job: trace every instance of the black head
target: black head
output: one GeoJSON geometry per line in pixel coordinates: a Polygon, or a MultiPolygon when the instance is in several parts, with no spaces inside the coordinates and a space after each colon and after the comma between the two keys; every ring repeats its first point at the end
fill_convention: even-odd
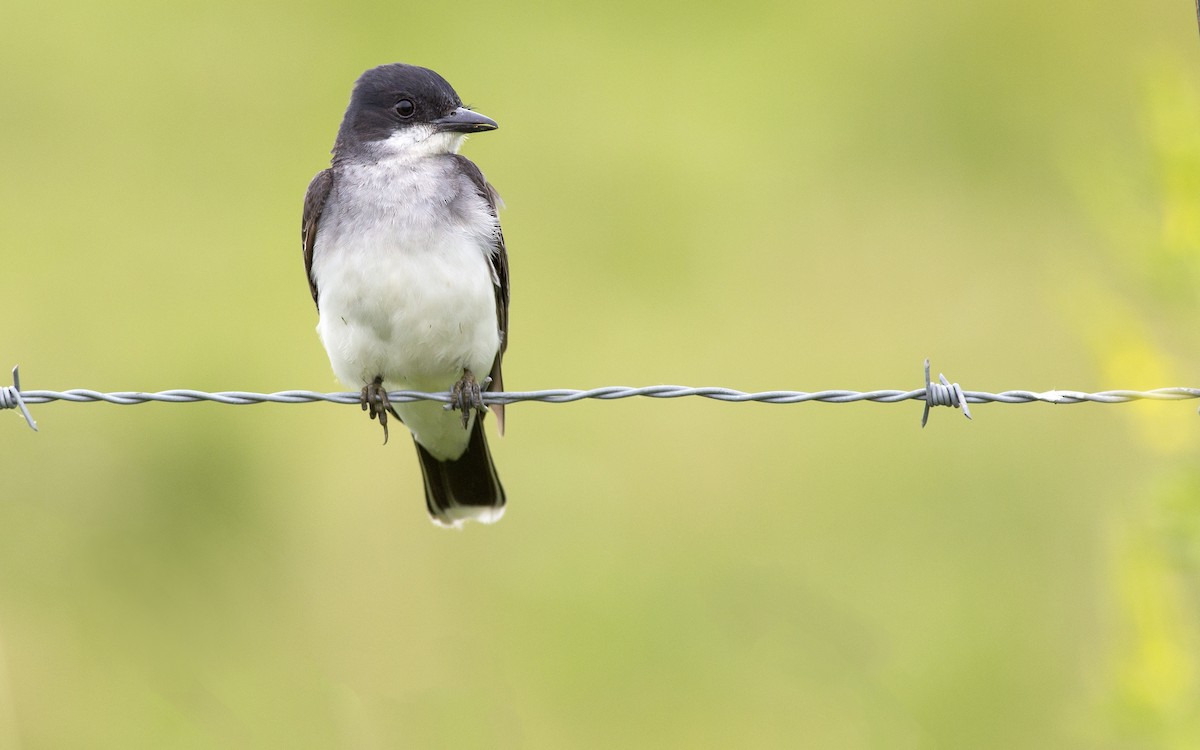
{"type": "Polygon", "coordinates": [[[357,80],[335,144],[335,153],[373,142],[385,141],[401,131],[417,131],[431,135],[439,133],[465,134],[495,129],[497,125],[493,120],[463,107],[461,100],[449,83],[434,71],[417,66],[395,63],[366,70],[357,80]]]}

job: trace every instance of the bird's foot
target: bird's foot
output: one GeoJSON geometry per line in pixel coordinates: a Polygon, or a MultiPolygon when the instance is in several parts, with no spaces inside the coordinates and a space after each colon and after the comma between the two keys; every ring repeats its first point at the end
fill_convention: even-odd
{"type": "Polygon", "coordinates": [[[399,416],[392,406],[388,398],[387,391],[383,387],[382,376],[377,376],[373,382],[363,387],[361,394],[361,402],[362,410],[368,411],[372,420],[378,418],[384,434],[384,444],[388,443],[388,428],[387,419],[389,413],[400,420],[399,416]]]}
{"type": "Polygon", "coordinates": [[[471,370],[464,368],[463,375],[453,386],[450,393],[451,400],[448,406],[451,410],[459,410],[461,414],[461,420],[464,430],[468,427],[472,408],[484,414],[488,410],[482,399],[482,392],[491,384],[491,377],[485,378],[482,389],[471,370]]]}

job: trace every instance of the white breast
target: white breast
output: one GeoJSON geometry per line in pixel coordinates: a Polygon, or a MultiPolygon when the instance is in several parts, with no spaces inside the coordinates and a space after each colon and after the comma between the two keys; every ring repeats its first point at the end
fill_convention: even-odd
{"type": "MultiPolygon", "coordinates": [[[[338,378],[356,390],[381,376],[387,389],[448,390],[469,368],[482,383],[491,367],[500,345],[492,271],[488,258],[496,223],[485,201],[464,188],[453,161],[434,157],[408,162],[396,160],[348,168],[340,173],[318,227],[312,269],[319,293],[320,321],[317,328],[338,378]]],[[[440,404],[427,403],[421,406],[396,405],[406,423],[429,450],[458,456],[467,436],[455,416],[442,412],[440,404]],[[437,451],[438,443],[448,443],[446,451],[437,451]]]]}

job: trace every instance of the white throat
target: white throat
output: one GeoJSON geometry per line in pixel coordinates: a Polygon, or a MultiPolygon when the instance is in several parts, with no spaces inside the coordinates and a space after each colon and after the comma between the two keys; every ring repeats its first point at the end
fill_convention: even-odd
{"type": "Polygon", "coordinates": [[[465,134],[440,130],[433,125],[419,124],[398,130],[386,139],[375,144],[376,148],[386,157],[410,159],[457,153],[461,147],[465,134]]]}

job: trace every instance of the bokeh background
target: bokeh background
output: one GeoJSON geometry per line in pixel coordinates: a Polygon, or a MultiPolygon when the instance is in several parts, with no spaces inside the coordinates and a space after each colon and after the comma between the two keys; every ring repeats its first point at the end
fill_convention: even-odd
{"type": "MultiPolygon", "coordinates": [[[[299,254],[300,203],[309,178],[324,165],[353,81],[365,67],[397,60],[432,66],[501,127],[464,148],[503,193],[513,278],[512,336],[505,372],[512,389],[677,383],[746,389],[919,388],[924,357],[970,390],[1200,386],[1200,38],[1188,0],[787,3],[406,3],[86,2],[5,5],[0,59],[0,365],[20,364],[26,389],[339,390],[320,345],[299,254]]],[[[1195,404],[977,406],[972,423],[944,408],[919,430],[920,405],[729,404],[689,399],[510,406],[507,436],[491,442],[511,503],[502,524],[447,533],[427,522],[414,453],[402,432],[389,446],[356,407],[56,404],[35,407],[36,435],[11,411],[0,417],[0,748],[768,748],[1194,748],[1200,745],[1200,426],[1195,404]]]]}

